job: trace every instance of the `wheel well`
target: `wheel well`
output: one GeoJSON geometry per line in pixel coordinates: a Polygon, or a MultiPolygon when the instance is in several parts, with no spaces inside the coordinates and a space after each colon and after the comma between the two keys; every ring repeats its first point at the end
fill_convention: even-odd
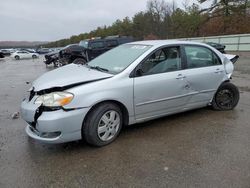
{"type": "Polygon", "coordinates": [[[230,79],[226,79],[228,80],[225,80],[221,83],[217,89],[218,90],[222,84],[230,82],[230,79]]]}
{"type": "Polygon", "coordinates": [[[225,80],[219,85],[212,98],[209,103],[210,106],[212,102],[214,97],[216,94],[218,90],[223,83],[227,83],[230,82],[230,79],[226,79],[228,80],[225,80]]]}
{"type": "Polygon", "coordinates": [[[128,125],[129,121],[129,114],[127,109],[124,104],[123,104],[120,102],[113,100],[105,100],[107,101],[103,101],[98,103],[91,107],[91,108],[86,115],[83,121],[83,126],[86,119],[91,112],[91,111],[100,105],[104,103],[112,103],[117,105],[121,110],[123,117],[123,125],[128,125]]]}
{"type": "Polygon", "coordinates": [[[74,62],[76,60],[83,60],[87,62],[87,60],[83,57],[79,57],[75,58],[72,62],[74,62]]]}
{"type": "Polygon", "coordinates": [[[223,83],[230,82],[230,80],[228,79],[223,82],[223,83]]]}

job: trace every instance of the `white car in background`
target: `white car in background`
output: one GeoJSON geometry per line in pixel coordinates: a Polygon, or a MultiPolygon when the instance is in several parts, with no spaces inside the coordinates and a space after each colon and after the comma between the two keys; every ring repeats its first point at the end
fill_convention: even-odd
{"type": "Polygon", "coordinates": [[[18,51],[14,52],[11,56],[17,60],[21,59],[25,59],[32,58],[34,59],[39,57],[39,54],[30,52],[23,50],[18,51]]]}

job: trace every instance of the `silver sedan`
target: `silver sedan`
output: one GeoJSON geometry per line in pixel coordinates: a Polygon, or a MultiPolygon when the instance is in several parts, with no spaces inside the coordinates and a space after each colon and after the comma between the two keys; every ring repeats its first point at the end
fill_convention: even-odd
{"type": "Polygon", "coordinates": [[[22,101],[21,108],[22,118],[27,122],[26,133],[31,137],[37,140],[48,143],[60,143],[84,139],[91,145],[104,146],[115,140],[124,126],[146,121],[168,115],[202,107],[211,106],[217,110],[232,110],[237,104],[239,100],[239,91],[230,81],[233,70],[232,58],[235,62],[236,56],[222,54],[212,47],[205,44],[192,42],[166,40],[164,41],[142,41],[122,45],[107,52],[85,65],[71,64],[46,73],[34,81],[27,98],[22,101]]]}

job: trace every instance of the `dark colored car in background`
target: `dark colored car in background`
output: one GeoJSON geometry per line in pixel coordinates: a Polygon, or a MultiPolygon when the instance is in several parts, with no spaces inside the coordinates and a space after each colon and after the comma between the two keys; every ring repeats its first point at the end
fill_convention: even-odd
{"type": "Polygon", "coordinates": [[[5,57],[3,53],[1,51],[0,53],[0,58],[4,58],[5,57]]]}
{"type": "Polygon", "coordinates": [[[36,53],[41,54],[46,54],[51,52],[51,50],[47,48],[39,48],[41,49],[37,49],[36,52],[36,53]]]}
{"type": "Polygon", "coordinates": [[[205,43],[213,47],[222,53],[225,53],[225,50],[226,46],[222,44],[218,43],[211,42],[207,42],[205,43]]]}
{"type": "Polygon", "coordinates": [[[45,57],[45,59],[44,63],[47,65],[49,65],[53,63],[54,65],[54,67],[58,67],[59,65],[59,52],[57,51],[55,52],[51,52],[47,54],[43,57],[45,57]]]}
{"type": "Polygon", "coordinates": [[[0,52],[5,56],[10,56],[11,55],[11,51],[10,51],[6,49],[4,49],[0,50],[0,52]]]}
{"type": "Polygon", "coordinates": [[[133,41],[133,37],[121,36],[108,36],[110,37],[103,38],[99,38],[83,40],[78,44],[74,44],[66,46],[66,47],[59,52],[59,60],[62,65],[73,63],[78,64],[84,64],[86,63],[107,51],[122,44],[128,43],[133,41]]]}

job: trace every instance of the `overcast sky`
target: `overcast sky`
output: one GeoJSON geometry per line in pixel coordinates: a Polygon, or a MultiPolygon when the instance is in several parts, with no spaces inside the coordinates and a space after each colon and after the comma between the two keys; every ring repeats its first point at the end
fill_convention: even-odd
{"type": "MultiPolygon", "coordinates": [[[[8,40],[47,41],[52,41],[64,38],[68,38],[72,35],[77,35],[84,32],[88,32],[99,26],[108,25],[112,24],[115,20],[123,18],[127,16],[131,17],[137,12],[146,10],[147,0],[0,0],[0,41],[8,40]]],[[[195,0],[188,0],[191,3],[195,0]]],[[[169,2],[173,0],[165,0],[169,2]]]]}

